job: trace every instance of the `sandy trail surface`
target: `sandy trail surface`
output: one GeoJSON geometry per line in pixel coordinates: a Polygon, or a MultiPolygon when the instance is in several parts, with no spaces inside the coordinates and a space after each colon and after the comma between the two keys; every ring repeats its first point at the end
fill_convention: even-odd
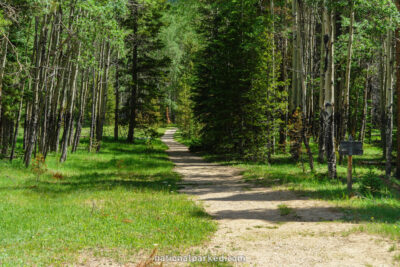
{"type": "Polygon", "coordinates": [[[205,161],[200,157],[189,152],[187,147],[175,141],[172,137],[177,129],[171,129],[166,131],[162,139],[169,147],[168,153],[170,158],[176,166],[175,171],[183,176],[181,193],[192,195],[194,200],[201,202],[205,209],[218,223],[218,229],[209,242],[193,250],[202,255],[231,256],[231,260],[238,260],[237,256],[245,256],[247,262],[231,263],[235,266],[399,266],[393,259],[397,252],[390,249],[394,243],[381,237],[362,233],[348,233],[356,224],[337,222],[344,215],[327,202],[311,200],[304,197],[298,196],[291,191],[257,187],[244,183],[239,169],[229,166],[223,166],[205,161]],[[282,215],[282,207],[289,207],[290,213],[286,215],[282,215]]]}

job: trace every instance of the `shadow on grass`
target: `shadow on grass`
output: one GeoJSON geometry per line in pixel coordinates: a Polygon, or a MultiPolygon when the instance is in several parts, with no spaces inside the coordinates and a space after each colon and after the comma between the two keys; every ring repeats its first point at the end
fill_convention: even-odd
{"type": "MultiPolygon", "coordinates": [[[[71,176],[62,181],[59,181],[55,183],[50,181],[43,181],[37,182],[32,186],[24,186],[37,193],[46,194],[55,196],[59,194],[68,194],[80,191],[105,191],[112,190],[118,187],[122,187],[128,190],[136,190],[144,189],[158,191],[176,190],[176,183],[179,178],[177,175],[169,173],[159,173],[152,175],[142,175],[132,174],[128,176],[115,173],[98,173],[94,172],[94,173],[71,176]]],[[[29,182],[30,185],[33,182],[29,182]]]]}
{"type": "Polygon", "coordinates": [[[313,174],[309,173],[304,174],[300,171],[294,174],[287,171],[288,168],[293,168],[293,165],[290,166],[287,161],[282,159],[282,164],[270,171],[262,170],[248,170],[246,173],[246,180],[262,186],[273,186],[280,185],[292,189],[296,196],[331,201],[339,201],[342,211],[346,215],[342,218],[346,221],[357,222],[400,223],[400,203],[398,200],[398,193],[386,187],[375,197],[370,196],[366,197],[357,192],[361,179],[369,174],[365,173],[359,174],[354,179],[354,189],[358,197],[354,198],[349,198],[346,186],[346,179],[342,177],[338,179],[329,179],[326,174],[322,173],[313,174]]]}
{"type": "MultiPolygon", "coordinates": [[[[24,190],[41,194],[46,194],[51,197],[56,197],[59,195],[85,191],[98,191],[111,190],[120,187],[130,190],[138,190],[173,191],[177,190],[177,183],[180,179],[180,176],[172,171],[173,165],[168,159],[167,155],[161,147],[161,141],[157,140],[153,141],[152,146],[147,146],[144,140],[137,140],[135,144],[130,144],[123,141],[115,141],[111,138],[105,138],[103,142],[101,151],[99,153],[83,151],[79,151],[74,154],[70,154],[67,162],[60,164],[56,155],[49,156],[49,170],[37,182],[36,178],[32,178],[31,169],[23,169],[28,176],[23,182],[14,186],[8,186],[0,187],[0,191],[17,190],[24,190]]],[[[87,140],[83,139],[81,143],[81,147],[87,147],[87,140]]]]}
{"type": "Polygon", "coordinates": [[[191,212],[191,216],[194,217],[203,218],[212,219],[212,216],[205,212],[205,211],[198,209],[195,210],[191,212]]]}
{"type": "Polygon", "coordinates": [[[34,179],[27,180],[24,184],[20,185],[0,187],[0,191],[22,190],[26,190],[55,197],[59,195],[85,191],[105,191],[112,190],[118,187],[122,187],[128,190],[143,190],[141,189],[159,191],[176,191],[178,187],[177,183],[180,179],[178,174],[170,172],[162,172],[149,175],[139,174],[131,172],[110,172],[106,173],[92,172],[93,173],[88,173],[70,176],[66,177],[61,180],[56,180],[51,178],[45,179],[41,178],[38,182],[34,179]]]}
{"type": "Polygon", "coordinates": [[[346,207],[344,211],[345,217],[343,218],[347,221],[357,222],[371,222],[386,223],[390,223],[394,224],[400,222],[400,206],[394,206],[389,204],[379,203],[381,204],[367,203],[369,204],[364,204],[360,207],[346,207]]]}
{"type": "Polygon", "coordinates": [[[66,167],[81,170],[96,170],[100,171],[111,170],[116,170],[119,168],[123,168],[124,170],[141,171],[152,169],[163,168],[167,168],[172,165],[169,161],[165,160],[160,160],[159,158],[155,158],[151,156],[147,156],[149,157],[144,157],[139,159],[135,158],[127,157],[119,157],[114,159],[106,160],[101,160],[97,161],[93,160],[86,160],[78,162],[71,163],[67,163],[66,167]]]}

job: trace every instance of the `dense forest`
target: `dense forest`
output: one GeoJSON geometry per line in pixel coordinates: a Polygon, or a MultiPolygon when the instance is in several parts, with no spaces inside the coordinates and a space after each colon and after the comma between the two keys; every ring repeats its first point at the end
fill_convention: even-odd
{"type": "MultiPolygon", "coordinates": [[[[400,102],[400,64],[399,17],[400,1],[382,0],[367,1],[361,0],[284,0],[176,1],[154,0],[133,1],[129,0],[107,1],[84,0],[54,1],[0,1],[0,156],[8,160],[23,159],[25,165],[29,167],[32,158],[39,155],[45,159],[49,153],[58,153],[60,162],[66,161],[68,153],[75,153],[82,137],[89,139],[87,151],[95,153],[100,151],[104,134],[113,135],[116,140],[123,138],[128,142],[135,142],[135,130],[142,129],[150,137],[159,125],[172,122],[180,127],[184,136],[196,141],[192,148],[204,150],[238,159],[273,163],[273,154],[289,152],[296,162],[306,154],[312,170],[313,158],[310,144],[318,143],[318,161],[327,163],[329,177],[336,177],[336,165],[343,163],[343,156],[338,153],[338,145],[350,135],[363,142],[379,142],[386,165],[386,176],[390,177],[394,172],[392,163],[400,148],[396,121],[400,122],[396,101],[400,102]],[[113,133],[104,133],[108,126],[114,127],[113,133]],[[89,129],[87,137],[82,134],[83,128],[89,129]]],[[[397,162],[400,171],[400,156],[397,162]]]]}

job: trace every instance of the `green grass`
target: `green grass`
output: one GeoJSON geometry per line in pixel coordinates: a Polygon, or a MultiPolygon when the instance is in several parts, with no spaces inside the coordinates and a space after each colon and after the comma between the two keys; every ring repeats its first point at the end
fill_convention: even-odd
{"type": "Polygon", "coordinates": [[[192,144],[197,143],[200,141],[197,139],[191,138],[193,139],[185,138],[182,134],[182,132],[178,130],[175,134],[174,137],[174,139],[180,143],[185,145],[186,146],[190,147],[192,144]]]}
{"type": "Polygon", "coordinates": [[[281,216],[286,216],[293,212],[293,209],[284,204],[280,204],[279,206],[278,204],[278,208],[281,216]]]}
{"type": "Polygon", "coordinates": [[[31,170],[24,168],[20,160],[16,160],[11,164],[7,161],[0,161],[0,266],[58,266],[76,262],[82,254],[111,258],[121,263],[133,260],[138,253],[149,253],[157,245],[159,253],[178,254],[191,246],[200,244],[217,228],[203,209],[183,195],[176,193],[180,177],[172,171],[173,167],[165,152],[167,147],[158,139],[153,142],[151,148],[145,145],[145,140],[140,140],[134,145],[114,141],[107,137],[99,154],[86,152],[87,140],[83,141],[77,153],[68,155],[68,160],[63,165],[58,162],[59,155],[50,155],[47,160],[47,172],[37,181],[31,170]]]}
{"type": "MultiPolygon", "coordinates": [[[[314,158],[315,170],[311,172],[308,165],[307,156],[304,151],[302,158],[302,163],[294,163],[291,159],[289,153],[278,153],[273,156],[272,164],[235,161],[228,161],[214,155],[206,154],[202,154],[204,158],[210,161],[216,161],[222,164],[238,166],[243,169],[243,175],[245,180],[251,183],[267,187],[285,188],[293,191],[299,196],[306,196],[313,199],[325,200],[330,202],[342,210],[345,215],[343,220],[349,222],[362,223],[361,227],[356,227],[354,231],[361,231],[378,234],[392,238],[396,240],[400,240],[400,201],[398,189],[390,188],[384,184],[377,194],[361,194],[360,185],[365,178],[370,176],[383,177],[384,173],[384,166],[367,166],[359,164],[362,161],[382,161],[382,151],[377,145],[377,141],[373,139],[371,144],[364,144],[364,156],[354,156],[353,188],[355,196],[349,197],[346,187],[347,161],[345,158],[342,164],[337,166],[338,178],[333,180],[328,178],[326,164],[319,164],[317,161],[317,144],[311,143],[314,158]],[[305,172],[303,172],[303,165],[304,164],[305,172]]],[[[175,137],[180,142],[190,146],[190,140],[182,140],[183,138],[178,131],[175,137]]]]}

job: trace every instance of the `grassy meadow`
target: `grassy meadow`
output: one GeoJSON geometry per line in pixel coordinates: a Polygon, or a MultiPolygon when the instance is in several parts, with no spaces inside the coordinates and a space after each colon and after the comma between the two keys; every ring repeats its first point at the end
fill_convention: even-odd
{"type": "Polygon", "coordinates": [[[119,263],[135,261],[135,255],[148,255],[156,246],[159,253],[179,254],[189,247],[202,243],[217,227],[202,209],[187,197],[176,192],[180,176],[172,171],[173,167],[165,152],[167,148],[158,138],[149,144],[143,137],[133,145],[105,137],[100,153],[91,153],[87,152],[88,140],[84,138],[76,154],[68,154],[68,160],[62,164],[58,162],[59,155],[51,154],[44,165],[36,167],[42,171],[25,168],[19,158],[11,164],[6,160],[0,160],[0,266],[57,266],[74,264],[85,258],[110,258],[119,263]]]}
{"type": "MultiPolygon", "coordinates": [[[[329,201],[342,210],[345,215],[342,221],[361,223],[361,226],[354,227],[354,231],[364,231],[389,237],[395,240],[400,240],[400,193],[397,180],[386,181],[382,178],[384,174],[384,165],[364,165],[360,162],[370,161],[382,162],[382,151],[378,146],[377,140],[372,140],[371,144],[364,144],[364,156],[353,156],[353,188],[354,192],[349,196],[346,185],[347,169],[347,159],[344,159],[342,165],[337,164],[338,179],[333,180],[328,178],[326,164],[317,163],[318,148],[315,143],[311,143],[315,168],[314,172],[310,171],[307,156],[303,150],[302,159],[298,164],[292,161],[289,153],[275,153],[272,164],[235,161],[227,161],[216,155],[202,154],[206,160],[218,162],[222,164],[235,165],[243,169],[243,176],[246,181],[267,187],[274,187],[292,190],[300,196],[329,201]]],[[[189,146],[192,142],[196,143],[196,140],[184,139],[178,131],[175,137],[180,142],[189,146]]]]}

